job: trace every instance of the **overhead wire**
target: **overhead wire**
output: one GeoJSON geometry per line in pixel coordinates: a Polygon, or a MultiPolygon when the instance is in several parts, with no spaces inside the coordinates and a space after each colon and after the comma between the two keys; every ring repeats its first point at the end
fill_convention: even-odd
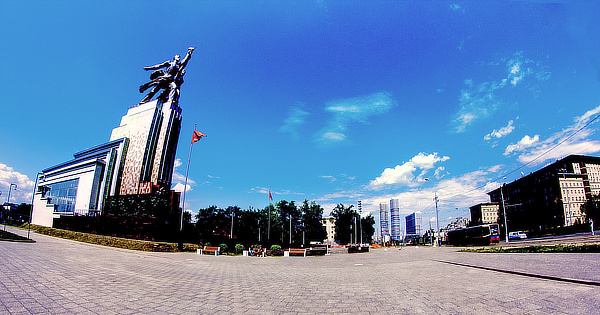
{"type": "MultiPolygon", "coordinates": [[[[600,114],[597,114],[596,116],[570,135],[566,137],[550,148],[537,156],[533,159],[508,172],[505,173],[491,180],[493,182],[503,179],[512,174],[526,167],[557,148],[583,130],[599,118],[600,118],[600,114]]],[[[456,197],[465,195],[469,193],[480,189],[486,186],[489,181],[484,184],[475,187],[469,190],[448,197],[440,198],[438,195],[438,201],[443,200],[449,200],[456,197]]],[[[433,202],[424,208],[421,212],[425,213],[424,211],[430,207],[435,203],[433,202]]]]}

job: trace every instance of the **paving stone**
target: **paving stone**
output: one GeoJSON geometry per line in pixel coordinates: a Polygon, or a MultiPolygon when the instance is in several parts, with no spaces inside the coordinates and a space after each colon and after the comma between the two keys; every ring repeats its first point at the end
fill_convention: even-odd
{"type": "Polygon", "coordinates": [[[254,257],[202,256],[191,253],[151,253],[109,248],[32,234],[37,243],[0,242],[0,313],[16,314],[43,313],[131,314],[184,313],[213,314],[311,314],[318,313],[379,314],[383,313],[412,314],[490,314],[595,313],[600,307],[600,286],[596,286],[542,279],[513,274],[449,264],[440,261],[512,271],[600,282],[600,254],[487,254],[459,253],[453,248],[410,247],[401,249],[373,250],[369,253],[309,257],[261,258],[254,257]]]}

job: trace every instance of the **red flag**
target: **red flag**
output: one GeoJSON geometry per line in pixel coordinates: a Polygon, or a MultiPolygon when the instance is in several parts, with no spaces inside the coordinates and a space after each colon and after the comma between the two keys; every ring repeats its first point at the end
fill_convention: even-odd
{"type": "Polygon", "coordinates": [[[273,198],[271,194],[271,190],[269,188],[269,197],[272,202],[273,200],[273,198]]]}
{"type": "Polygon", "coordinates": [[[191,142],[192,144],[198,141],[203,137],[206,137],[206,135],[198,131],[194,130],[193,135],[192,142],[191,142]]]}

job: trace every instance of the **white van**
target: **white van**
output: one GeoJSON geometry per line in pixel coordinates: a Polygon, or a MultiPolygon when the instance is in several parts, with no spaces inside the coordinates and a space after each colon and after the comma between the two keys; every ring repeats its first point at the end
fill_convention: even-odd
{"type": "Polygon", "coordinates": [[[522,239],[527,239],[527,236],[525,232],[521,231],[517,231],[513,232],[509,232],[509,240],[522,239]]]}

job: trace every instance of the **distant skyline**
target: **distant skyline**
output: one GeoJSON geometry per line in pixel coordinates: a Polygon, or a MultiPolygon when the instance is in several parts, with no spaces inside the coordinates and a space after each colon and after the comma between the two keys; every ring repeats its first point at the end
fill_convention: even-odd
{"type": "Polygon", "coordinates": [[[26,2],[8,0],[0,4],[2,114],[0,126],[0,200],[5,203],[10,183],[18,184],[10,201],[30,203],[36,172],[73,158],[73,153],[106,142],[124,114],[144,97],[137,89],[150,75],[141,68],[171,59],[175,54],[184,55],[190,45],[196,47],[181,89],[182,124],[173,188],[182,191],[193,126],[208,136],[193,144],[185,207],[192,212],[211,205],[262,208],[269,204],[269,188],[275,200],[316,201],[329,213],[337,203],[355,204],[361,199],[363,213],[373,213],[379,229],[379,203],[399,198],[402,223],[405,215],[421,210],[424,228],[435,217],[434,194],[439,195],[440,227],[458,217],[469,217],[469,206],[488,201],[487,192],[569,154],[598,155],[600,148],[597,120],[600,110],[600,4],[595,1],[525,1],[499,2],[443,1],[294,1],[283,4],[274,1],[180,2],[80,2],[76,1],[26,2]]]}

